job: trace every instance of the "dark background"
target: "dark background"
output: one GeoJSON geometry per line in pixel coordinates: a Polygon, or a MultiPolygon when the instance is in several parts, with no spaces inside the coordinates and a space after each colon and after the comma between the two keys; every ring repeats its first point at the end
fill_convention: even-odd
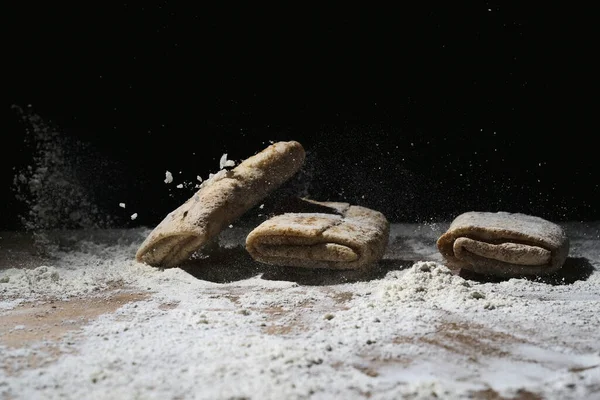
{"type": "MultiPolygon", "coordinates": [[[[384,9],[295,6],[241,9],[231,5],[221,10],[163,2],[143,5],[22,5],[6,14],[9,28],[4,40],[3,141],[0,230],[20,229],[28,206],[15,198],[14,173],[46,162],[31,139],[32,114],[41,117],[36,128],[57,132],[46,146],[61,148],[67,184],[76,189],[49,191],[79,205],[85,213],[91,202],[99,215],[111,216],[111,226],[151,226],[194,193],[192,187],[177,190],[174,185],[216,172],[223,152],[236,162],[255,153],[274,141],[295,139],[303,144],[308,154],[304,186],[313,199],[345,201],[381,210],[392,222],[422,222],[449,220],[464,211],[519,211],[558,221],[600,219],[596,134],[587,121],[592,102],[585,100],[591,85],[583,73],[594,51],[583,23],[584,9],[571,14],[561,9],[503,5],[499,2],[476,2],[442,7],[428,3],[384,9]],[[166,169],[176,178],[170,186],[163,183],[166,169]]],[[[52,203],[49,199],[33,198],[29,204],[52,203]]]]}

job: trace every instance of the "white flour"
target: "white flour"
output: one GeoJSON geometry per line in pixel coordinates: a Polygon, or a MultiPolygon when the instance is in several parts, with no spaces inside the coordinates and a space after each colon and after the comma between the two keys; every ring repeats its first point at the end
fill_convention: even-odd
{"type": "Polygon", "coordinates": [[[22,109],[17,106],[12,106],[20,115],[26,129],[25,143],[32,155],[31,164],[19,166],[15,169],[13,187],[16,197],[28,207],[26,214],[20,216],[23,227],[29,230],[47,229],[86,228],[98,227],[105,228],[111,226],[112,218],[97,207],[93,193],[89,189],[91,185],[81,170],[86,166],[83,160],[90,152],[86,144],[66,139],[57,128],[46,123],[28,108],[22,109]]]}
{"type": "MultiPolygon", "coordinates": [[[[417,262],[405,269],[393,270],[369,280],[320,286],[266,278],[259,274],[229,283],[216,283],[196,278],[180,269],[159,270],[133,261],[133,255],[147,230],[116,230],[82,240],[71,237],[72,250],[58,255],[55,261],[31,270],[11,269],[0,271],[0,294],[5,312],[19,302],[52,297],[67,298],[98,294],[117,283],[135,291],[152,293],[148,299],[124,305],[114,313],[102,316],[85,327],[82,339],[49,367],[22,370],[17,377],[0,374],[0,392],[9,398],[136,398],[227,399],[374,398],[378,399],[407,398],[461,398],[490,389],[509,398],[524,390],[557,399],[589,398],[600,389],[600,368],[586,368],[600,365],[599,325],[600,285],[597,273],[567,286],[516,279],[495,283],[480,283],[451,274],[447,268],[434,261],[417,262]]],[[[426,260],[432,253],[431,240],[436,231],[408,225],[393,225],[389,254],[421,253],[426,260]]],[[[578,255],[597,254],[598,239],[584,234],[590,241],[575,241],[578,255]]],[[[233,228],[223,242],[224,247],[235,248],[245,231],[233,228]]],[[[36,349],[2,349],[4,362],[36,349]]]]}

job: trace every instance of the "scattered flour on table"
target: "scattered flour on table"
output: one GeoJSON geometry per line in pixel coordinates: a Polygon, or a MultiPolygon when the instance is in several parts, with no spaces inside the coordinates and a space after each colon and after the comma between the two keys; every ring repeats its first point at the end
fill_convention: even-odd
{"type": "MultiPolygon", "coordinates": [[[[162,270],[136,262],[132,257],[148,230],[120,230],[82,240],[75,237],[61,239],[69,250],[56,250],[53,261],[32,270],[12,269],[0,271],[0,296],[5,313],[22,301],[54,297],[66,299],[92,295],[116,284],[152,294],[148,299],[124,305],[114,313],[104,315],[83,328],[85,340],[64,346],[76,351],[65,354],[47,368],[32,368],[10,378],[0,370],[0,393],[17,398],[116,398],[127,392],[131,398],[231,399],[236,398],[287,399],[322,398],[371,398],[458,399],[489,389],[511,399],[524,389],[551,399],[589,398],[600,381],[600,348],[597,340],[598,276],[561,287],[514,278],[500,283],[480,283],[461,278],[436,261],[420,261],[405,269],[390,271],[378,279],[321,286],[265,278],[259,274],[226,284],[197,279],[180,268],[162,270]],[[576,296],[576,301],[566,301],[568,295],[576,296]]],[[[1,349],[6,358],[36,349],[1,349]]]]}
{"type": "Polygon", "coordinates": [[[110,235],[102,237],[88,230],[86,234],[75,231],[71,233],[60,233],[46,238],[47,242],[55,244],[53,248],[48,249],[50,256],[44,264],[32,269],[14,268],[0,270],[0,297],[18,299],[22,302],[39,300],[46,298],[57,298],[63,300],[92,294],[118,284],[139,286],[144,285],[145,277],[163,274],[157,269],[135,262],[133,256],[148,231],[146,228],[127,230],[110,230],[110,235]],[[59,249],[57,243],[64,247],[68,249],[59,249]],[[92,237],[80,237],[85,235],[91,235],[92,237]]]}

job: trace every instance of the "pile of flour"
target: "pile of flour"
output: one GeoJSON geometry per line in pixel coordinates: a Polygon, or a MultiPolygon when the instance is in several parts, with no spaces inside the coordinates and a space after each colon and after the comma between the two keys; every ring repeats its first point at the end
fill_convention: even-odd
{"type": "Polygon", "coordinates": [[[381,292],[383,298],[393,303],[411,303],[425,304],[431,308],[446,308],[450,310],[460,311],[480,309],[491,310],[500,307],[517,305],[520,300],[511,296],[505,296],[483,285],[470,282],[454,274],[444,265],[434,262],[417,262],[407,271],[393,271],[385,277],[392,282],[384,287],[381,292]]]}

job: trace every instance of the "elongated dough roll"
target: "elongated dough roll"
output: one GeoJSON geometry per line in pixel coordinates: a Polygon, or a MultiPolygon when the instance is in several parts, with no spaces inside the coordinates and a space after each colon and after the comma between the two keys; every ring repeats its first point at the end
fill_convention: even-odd
{"type": "Polygon", "coordinates": [[[562,228],[558,225],[538,217],[519,213],[497,212],[472,212],[464,213],[455,218],[448,229],[437,241],[437,247],[450,267],[467,269],[479,273],[506,277],[524,275],[543,275],[551,273],[561,268],[565,261],[569,250],[569,240],[562,228]]]}
{"type": "Polygon", "coordinates": [[[250,232],[246,240],[246,249],[255,260],[268,264],[297,267],[339,269],[360,269],[373,266],[382,258],[388,242],[389,234],[389,223],[382,213],[363,207],[337,202],[321,202],[305,200],[331,209],[331,213],[317,212],[297,212],[281,214],[267,220],[250,232]]]}
{"type": "Polygon", "coordinates": [[[305,152],[301,144],[295,141],[274,143],[257,154],[250,157],[231,170],[222,170],[210,179],[204,182],[200,189],[188,200],[169,214],[158,224],[141,245],[136,254],[136,259],[154,266],[173,267],[188,259],[192,254],[217,235],[226,227],[296,173],[304,163],[305,152]]]}

